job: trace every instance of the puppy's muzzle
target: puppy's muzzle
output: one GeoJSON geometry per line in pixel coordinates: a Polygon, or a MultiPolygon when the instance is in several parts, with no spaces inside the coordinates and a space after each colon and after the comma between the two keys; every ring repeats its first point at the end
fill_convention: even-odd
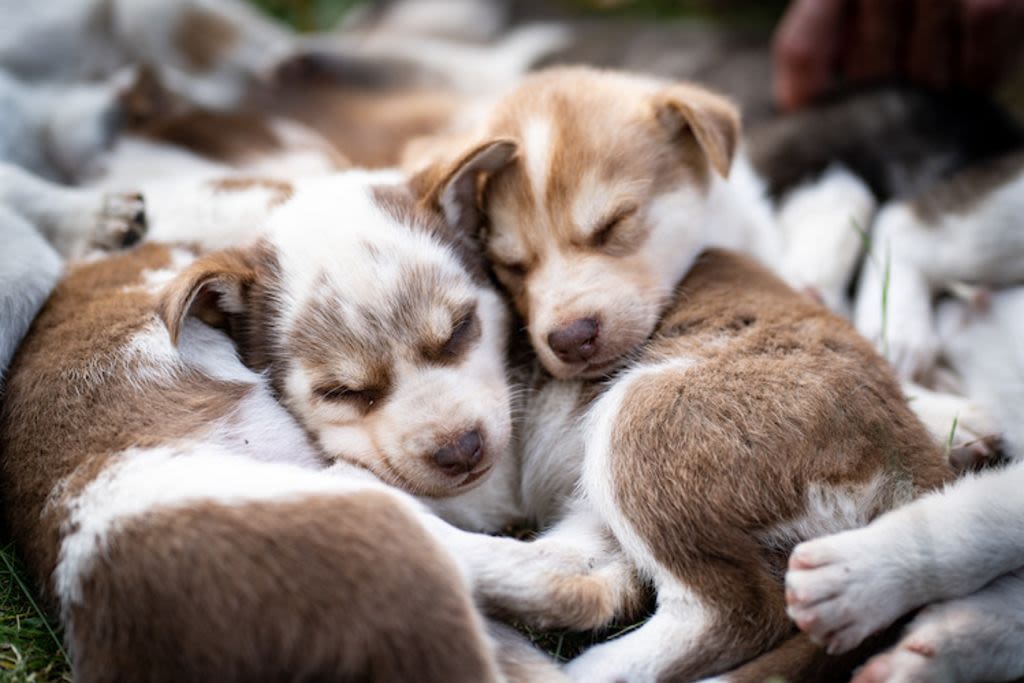
{"type": "Polygon", "coordinates": [[[472,471],[483,459],[484,447],[483,437],[478,429],[474,429],[463,434],[447,445],[439,449],[433,456],[434,462],[442,471],[451,476],[459,476],[472,471]]]}

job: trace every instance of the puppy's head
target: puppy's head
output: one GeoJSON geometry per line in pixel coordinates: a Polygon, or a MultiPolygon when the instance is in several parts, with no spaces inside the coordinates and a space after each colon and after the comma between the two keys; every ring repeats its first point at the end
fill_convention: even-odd
{"type": "Polygon", "coordinates": [[[709,190],[729,172],[739,136],[739,114],[729,102],[696,86],[667,83],[616,73],[574,67],[535,74],[495,108],[486,135],[451,163],[434,164],[420,174],[417,189],[461,229],[479,232],[495,273],[528,323],[531,340],[543,364],[557,377],[597,376],[616,366],[652,332],[667,298],[708,240],[709,190]]]}
{"type": "Polygon", "coordinates": [[[477,484],[503,455],[511,436],[510,399],[504,364],[508,317],[498,294],[486,284],[481,266],[473,263],[471,254],[443,236],[442,221],[416,212],[411,195],[400,185],[378,186],[374,175],[353,173],[308,183],[274,214],[266,237],[254,247],[211,255],[193,265],[165,294],[164,316],[173,335],[188,312],[226,328],[237,341],[247,364],[267,371],[280,399],[330,457],[362,465],[387,481],[418,495],[443,496],[460,493],[477,484]]]}

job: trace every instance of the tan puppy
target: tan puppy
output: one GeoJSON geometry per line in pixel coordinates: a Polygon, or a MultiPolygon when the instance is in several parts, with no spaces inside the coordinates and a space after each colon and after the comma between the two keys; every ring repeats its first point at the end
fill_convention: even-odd
{"type": "MultiPolygon", "coordinates": [[[[608,384],[550,382],[535,397],[549,415],[544,431],[526,439],[527,453],[541,449],[580,464],[583,499],[552,533],[575,525],[577,545],[585,544],[582,519],[598,520],[589,527],[605,525],[644,578],[654,583],[659,606],[651,619],[637,630],[593,649],[569,664],[568,672],[578,682],[692,680],[729,670],[780,645],[796,630],[787,617],[782,580],[787,556],[796,543],[840,529],[858,527],[952,477],[940,451],[911,412],[884,360],[845,322],[793,290],[745,257],[713,250],[700,257],[680,287],[651,338],[637,353],[632,364],[608,384]]],[[[760,680],[773,673],[795,680],[822,665],[823,651],[798,638],[755,668],[737,672],[733,680],[760,680]]]]}
{"type": "Polygon", "coordinates": [[[471,231],[485,227],[481,237],[496,274],[528,324],[531,341],[544,366],[557,377],[598,376],[616,366],[652,332],[675,287],[701,250],[711,244],[744,250],[772,262],[778,250],[770,208],[747,161],[737,155],[740,133],[739,115],[730,102],[697,86],[584,68],[563,68],[540,72],[524,79],[521,85],[495,106],[475,140],[455,161],[409,160],[409,165],[425,168],[417,183],[427,202],[445,213],[451,222],[471,231]]]}

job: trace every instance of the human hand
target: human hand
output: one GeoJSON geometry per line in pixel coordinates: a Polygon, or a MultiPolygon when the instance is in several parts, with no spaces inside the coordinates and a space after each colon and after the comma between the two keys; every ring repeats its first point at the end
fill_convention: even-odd
{"type": "Polygon", "coordinates": [[[842,78],[851,83],[903,78],[938,89],[961,85],[981,90],[995,85],[1010,67],[1024,40],[1024,0],[793,0],[777,29],[773,47],[775,67],[775,100],[785,110],[799,107],[833,90],[842,78]]]}

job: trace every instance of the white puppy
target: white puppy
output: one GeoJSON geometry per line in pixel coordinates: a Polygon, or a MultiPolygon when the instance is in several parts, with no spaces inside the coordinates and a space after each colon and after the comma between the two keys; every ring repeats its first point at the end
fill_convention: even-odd
{"type": "Polygon", "coordinates": [[[933,314],[933,300],[937,294],[963,283],[986,286],[1004,286],[1024,279],[1024,234],[1019,228],[1019,217],[1024,206],[1024,154],[1017,153],[972,168],[940,184],[914,199],[889,205],[879,213],[872,241],[872,256],[864,261],[855,308],[855,322],[862,334],[875,341],[903,378],[923,377],[933,368],[939,349],[933,314]]]}

